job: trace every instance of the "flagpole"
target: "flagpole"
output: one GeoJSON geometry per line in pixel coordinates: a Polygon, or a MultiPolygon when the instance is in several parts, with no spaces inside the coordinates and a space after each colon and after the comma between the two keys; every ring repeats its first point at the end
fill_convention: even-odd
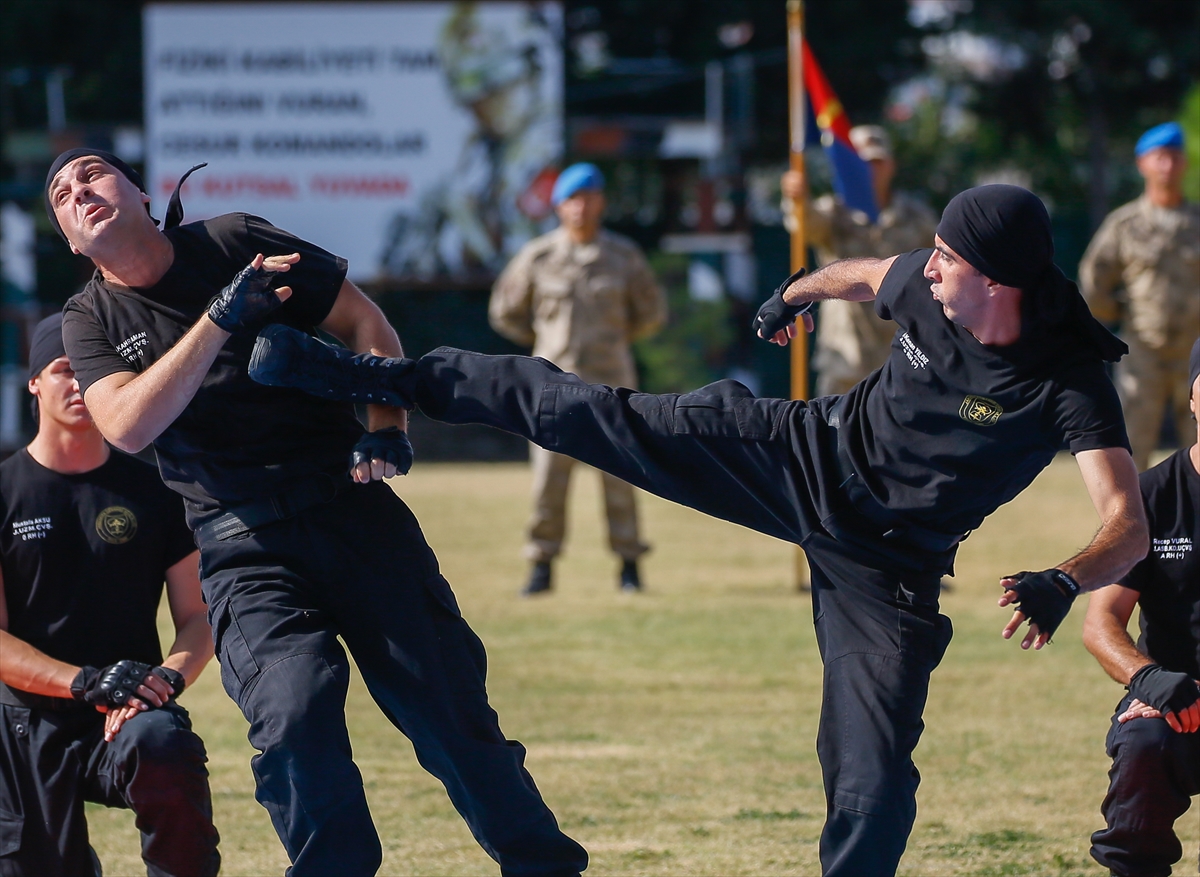
{"type": "MultiPolygon", "coordinates": [[[[805,180],[802,196],[792,201],[795,226],[790,236],[791,268],[793,272],[807,266],[806,206],[808,197],[804,155],[807,116],[803,74],[804,15],[803,0],[787,0],[789,122],[790,136],[789,164],[791,170],[799,172],[805,180]]],[[[808,400],[808,337],[801,323],[797,337],[790,343],[791,399],[808,400]]],[[[798,546],[795,550],[795,576],[798,589],[806,589],[808,580],[808,567],[803,551],[798,546]]]]}

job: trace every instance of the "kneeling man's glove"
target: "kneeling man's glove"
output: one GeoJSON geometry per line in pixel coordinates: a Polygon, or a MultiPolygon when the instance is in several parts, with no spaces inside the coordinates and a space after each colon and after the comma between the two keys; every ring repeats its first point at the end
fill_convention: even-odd
{"type": "Polygon", "coordinates": [[[351,470],[361,463],[370,464],[372,459],[379,459],[396,467],[397,474],[405,475],[410,471],[414,458],[414,451],[406,433],[397,427],[393,426],[365,434],[354,446],[351,457],[351,470]]]}
{"type": "Polygon", "coordinates": [[[807,269],[801,268],[781,283],[772,296],[760,308],[752,322],[752,329],[763,338],[770,339],[777,333],[795,322],[796,317],[808,311],[814,302],[808,302],[802,305],[788,305],[783,298],[783,294],[791,284],[805,275],[807,269]]]}
{"type": "Polygon", "coordinates": [[[1188,708],[1200,698],[1200,687],[1187,673],[1169,671],[1157,664],[1151,663],[1138,670],[1131,678],[1128,690],[1139,700],[1163,713],[1170,712],[1179,713],[1188,708]]]}
{"type": "Polygon", "coordinates": [[[186,679],[180,672],[171,668],[160,666],[151,667],[150,673],[165,681],[172,689],[172,697],[178,697],[184,690],[186,686],[186,679]]]}
{"type": "Polygon", "coordinates": [[[217,326],[231,334],[259,323],[282,303],[273,288],[274,283],[283,276],[281,272],[273,272],[248,266],[236,275],[232,282],[218,293],[209,304],[208,315],[217,326]]]}
{"type": "Polygon", "coordinates": [[[322,398],[366,404],[380,404],[412,409],[416,386],[415,360],[398,357],[382,357],[367,353],[361,354],[328,344],[306,333],[282,324],[272,323],[263,328],[256,339],[248,368],[248,374],[255,382],[268,386],[298,389],[322,398]]]}
{"type": "Polygon", "coordinates": [[[1053,568],[1039,572],[1021,572],[1005,577],[1016,582],[1010,589],[1017,593],[1018,598],[1015,602],[1028,621],[1037,625],[1039,632],[1052,635],[1069,612],[1072,602],[1082,589],[1071,576],[1059,569],[1053,568]]]}
{"type": "Polygon", "coordinates": [[[129,660],[124,660],[98,670],[89,666],[82,667],[70,686],[73,698],[97,706],[119,707],[125,705],[130,698],[136,696],[136,691],[152,668],[152,665],[129,660]]]}

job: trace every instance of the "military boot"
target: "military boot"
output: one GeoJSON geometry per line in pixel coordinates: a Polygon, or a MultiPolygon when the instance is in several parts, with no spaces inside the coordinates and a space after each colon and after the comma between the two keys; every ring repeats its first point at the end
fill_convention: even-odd
{"type": "Polygon", "coordinates": [[[360,354],[328,344],[306,333],[282,324],[270,324],[260,332],[255,342],[248,369],[250,377],[262,385],[299,389],[322,398],[366,404],[379,404],[407,408],[414,407],[416,360],[360,354]]]}
{"type": "Polygon", "coordinates": [[[624,560],[622,566],[619,577],[619,586],[621,591],[626,592],[639,592],[643,590],[639,572],[638,564],[636,560],[624,560]]]}
{"type": "Polygon", "coordinates": [[[552,589],[552,570],[550,561],[539,561],[533,565],[529,579],[521,593],[525,597],[548,592],[552,589]]]}

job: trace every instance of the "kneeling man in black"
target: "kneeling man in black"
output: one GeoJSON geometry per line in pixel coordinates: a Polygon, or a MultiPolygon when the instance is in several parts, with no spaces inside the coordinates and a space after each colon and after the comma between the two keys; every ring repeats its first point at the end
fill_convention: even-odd
{"type": "MultiPolygon", "coordinates": [[[[1151,551],[1119,582],[1096,592],[1089,601],[1083,642],[1113,679],[1129,688],[1116,710],[1107,739],[1107,751],[1112,760],[1109,791],[1101,807],[1107,826],[1092,836],[1091,856],[1119,877],[1165,877],[1183,853],[1173,825],[1200,792],[1200,564],[1195,553],[1200,537],[1200,425],[1193,443],[1140,475],[1141,491],[1150,527],[1151,551]],[[1126,630],[1135,605],[1140,607],[1140,636],[1136,647],[1126,630]]],[[[1194,419],[1200,411],[1200,339],[1193,346],[1190,358],[1190,405],[1194,419]]]]}
{"type": "Polygon", "coordinates": [[[31,340],[29,388],[35,399],[39,430],[30,444],[0,464],[0,790],[0,875],[6,877],[99,876],[100,866],[89,844],[84,801],[132,809],[142,836],[142,854],[149,875],[216,875],[219,865],[204,746],[176,698],[196,679],[214,652],[199,583],[198,558],[179,498],[166,488],[152,467],[111,450],[91,421],[63,346],[60,314],[40,322],[31,340]],[[164,582],[176,638],[164,659],[155,622],[164,582]]]}
{"type": "Polygon", "coordinates": [[[1091,545],[1053,569],[1004,577],[1001,605],[1020,604],[1003,632],[1009,638],[1029,619],[1022,647],[1043,647],[1078,594],[1122,576],[1147,550],[1146,524],[1117,396],[1103,369],[1126,348],[1092,319],[1076,289],[1054,265],[1049,218],[1039,198],[1015,186],[987,186],[961,193],[947,206],[932,250],[835,263],[808,277],[791,277],[761,309],[755,325],[760,337],[786,344],[803,305],[819,299],[874,300],[877,312],[899,324],[889,361],[847,394],[805,402],[755,398],[739,383],[724,380],[689,394],[659,396],[586,383],[536,358],[487,356],[443,347],[416,361],[356,357],[278,325],[259,334],[250,376],[333,398],[387,398],[449,423],[487,423],[599,468],[660,496],[804,547],[812,570],[814,621],[825,668],[818,748],[829,807],[819,849],[825,875],[894,874],[913,824],[918,773],[910,757],[920,736],[929,678],[952,637],[950,622],[937,611],[941,576],[951,571],[957,544],[999,506],[1018,495],[1063,447],[1074,454],[1102,523],[1091,545]]]}

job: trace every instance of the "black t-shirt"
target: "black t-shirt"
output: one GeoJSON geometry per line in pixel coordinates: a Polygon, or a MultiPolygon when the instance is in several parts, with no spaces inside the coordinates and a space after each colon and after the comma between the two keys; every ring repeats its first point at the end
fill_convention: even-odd
{"type": "MultiPolygon", "coordinates": [[[[311,332],[329,314],[345,276],[347,262],[252,215],[228,214],[206,221],[187,224],[165,231],[176,255],[170,269],[154,287],[135,290],[107,282],[98,273],[65,307],[63,332],[66,349],[83,393],[97,380],[118,372],[142,372],[165,354],[201,317],[213,296],[260,252],[267,256],[299,252],[302,259],[283,277],[294,293],[267,319],[311,332]]],[[[248,328],[227,340],[190,404],[154,442],[163,479],[187,500],[190,523],[196,527],[220,509],[277,494],[297,477],[319,472],[345,476],[351,449],[363,431],[350,404],[319,399],[299,391],[259,386],[248,377],[247,368],[257,331],[248,328]]]]}
{"type": "Polygon", "coordinates": [[[1148,518],[1151,546],[1149,553],[1118,583],[1139,592],[1140,618],[1139,650],[1157,663],[1172,671],[1188,673],[1192,678],[1200,679],[1200,568],[1195,549],[1200,539],[1200,477],[1189,457],[1189,449],[1183,449],[1140,475],[1141,493],[1148,518]]]}
{"type": "Polygon", "coordinates": [[[169,490],[151,466],[114,451],[104,465],[83,474],[62,474],[42,467],[23,448],[0,465],[0,554],[10,633],[54,658],[73,664],[102,667],[125,658],[158,665],[163,659],[156,623],[166,570],[195,550],[180,498],[169,490]]]}
{"type": "Polygon", "coordinates": [[[859,383],[840,404],[842,440],[857,472],[878,502],[919,524],[947,533],[966,533],[976,528],[988,514],[1020,493],[1063,447],[1073,452],[1128,446],[1120,404],[1099,355],[1068,339],[1054,342],[1029,330],[1016,344],[1000,347],[983,345],[965,329],[948,320],[922,272],[932,250],[917,250],[899,257],[891,267],[875,300],[878,315],[898,323],[890,355],[883,367],[859,383]]]}

